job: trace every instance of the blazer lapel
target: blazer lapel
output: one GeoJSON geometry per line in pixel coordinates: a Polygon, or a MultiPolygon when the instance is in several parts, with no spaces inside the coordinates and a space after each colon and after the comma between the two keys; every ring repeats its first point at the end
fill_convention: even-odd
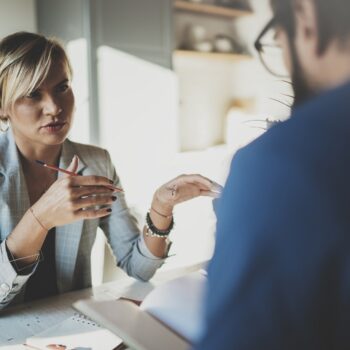
{"type": "MultiPolygon", "coordinates": [[[[7,202],[9,206],[10,210],[13,215],[6,217],[6,220],[1,220],[2,233],[9,234],[14,228],[24,215],[30,205],[29,197],[27,187],[22,168],[17,148],[11,129],[9,129],[1,139],[0,150],[1,157],[0,158],[0,183],[3,187],[1,190],[8,194],[7,202]]],[[[7,237],[0,237],[1,239],[5,239],[7,237]]]]}
{"type": "MultiPolygon", "coordinates": [[[[2,233],[10,233],[21,219],[30,206],[29,196],[16,144],[10,128],[0,139],[0,189],[9,194],[7,201],[12,214],[10,218],[6,214],[6,220],[1,220],[0,224],[2,233]]],[[[68,291],[72,289],[75,265],[81,237],[83,225],[83,220],[79,220],[71,224],[58,227],[56,227],[56,265],[58,289],[60,293],[68,291]]],[[[75,153],[74,147],[70,141],[66,140],[63,145],[59,166],[63,168],[68,167],[75,153]]],[[[86,167],[83,161],[80,161],[77,171],[80,175],[86,167]]],[[[58,178],[62,177],[62,173],[58,173],[58,178]]],[[[4,235],[0,240],[6,239],[4,235]]]]}
{"type": "MultiPolygon", "coordinates": [[[[62,293],[71,290],[73,286],[73,280],[75,267],[83,226],[83,220],[79,220],[67,225],[56,227],[56,266],[58,286],[59,293],[62,293]]],[[[74,155],[74,148],[70,141],[66,140],[63,145],[59,168],[67,168],[71,162],[74,155]]],[[[86,165],[80,160],[77,173],[81,174],[86,167],[86,165]]],[[[58,179],[65,175],[58,173],[58,179]]]]}

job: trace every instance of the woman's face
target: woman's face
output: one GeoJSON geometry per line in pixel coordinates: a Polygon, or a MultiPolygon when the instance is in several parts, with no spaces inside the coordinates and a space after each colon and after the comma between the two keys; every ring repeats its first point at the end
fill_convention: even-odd
{"type": "Polygon", "coordinates": [[[12,129],[16,139],[31,145],[50,146],[62,144],[66,138],[71,126],[73,118],[74,102],[74,96],[71,88],[68,71],[65,65],[61,62],[53,62],[52,66],[45,81],[34,91],[30,95],[20,98],[16,101],[12,110],[8,113],[12,129]]]}

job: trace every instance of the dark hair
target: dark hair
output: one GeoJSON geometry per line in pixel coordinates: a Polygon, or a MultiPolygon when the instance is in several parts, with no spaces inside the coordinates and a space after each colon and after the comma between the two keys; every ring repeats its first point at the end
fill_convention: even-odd
{"type": "MultiPolygon", "coordinates": [[[[319,54],[323,54],[332,40],[336,39],[343,43],[350,39],[350,19],[349,21],[350,4],[349,0],[312,0],[314,3],[318,22],[319,42],[319,54]]],[[[294,17],[296,0],[271,0],[271,4],[278,24],[285,28],[293,38],[295,29],[295,15],[294,17]]]]}

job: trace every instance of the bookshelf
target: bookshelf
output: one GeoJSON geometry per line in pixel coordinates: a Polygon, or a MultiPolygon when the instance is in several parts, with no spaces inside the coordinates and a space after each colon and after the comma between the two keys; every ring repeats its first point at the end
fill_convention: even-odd
{"type": "Polygon", "coordinates": [[[220,6],[202,3],[194,3],[187,1],[179,0],[174,1],[174,8],[178,11],[183,11],[190,12],[198,14],[216,16],[224,17],[229,19],[251,15],[252,13],[251,11],[245,10],[236,9],[220,6]]]}
{"type": "Polygon", "coordinates": [[[175,50],[174,52],[174,56],[177,57],[185,57],[212,60],[233,61],[231,62],[247,61],[252,59],[252,57],[248,55],[231,53],[206,52],[193,51],[189,50],[175,50]]]}

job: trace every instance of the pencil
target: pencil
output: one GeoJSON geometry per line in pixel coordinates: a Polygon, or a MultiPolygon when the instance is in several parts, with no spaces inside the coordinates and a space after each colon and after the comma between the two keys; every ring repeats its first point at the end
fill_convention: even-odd
{"type": "MultiPolygon", "coordinates": [[[[67,174],[71,176],[77,176],[80,174],[73,172],[69,171],[65,169],[57,167],[57,166],[47,164],[44,162],[40,160],[36,160],[37,163],[40,164],[40,165],[55,171],[60,172],[67,174]]],[[[120,192],[124,192],[123,189],[113,186],[110,187],[113,188],[120,192]]],[[[105,187],[108,187],[106,184],[105,187]]]]}

